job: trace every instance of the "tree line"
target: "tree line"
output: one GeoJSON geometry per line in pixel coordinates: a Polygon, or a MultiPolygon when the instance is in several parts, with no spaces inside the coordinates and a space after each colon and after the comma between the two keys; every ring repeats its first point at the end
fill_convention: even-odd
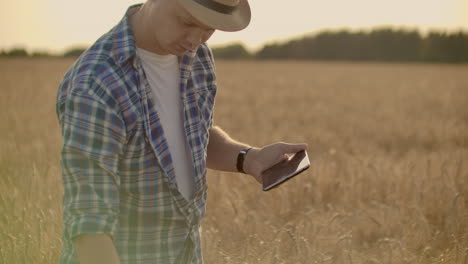
{"type": "MultiPolygon", "coordinates": [[[[240,43],[230,44],[226,46],[213,48],[214,58],[225,59],[261,59],[324,60],[357,61],[415,62],[429,62],[468,63],[468,33],[461,31],[453,33],[432,31],[423,36],[418,30],[383,28],[367,31],[361,31],[353,32],[348,30],[328,31],[323,31],[317,34],[304,36],[280,43],[268,43],[256,52],[250,52],[240,43]]],[[[15,57],[77,57],[87,48],[81,47],[74,47],[59,55],[52,55],[45,52],[38,52],[28,53],[25,49],[17,48],[7,51],[1,51],[0,56],[15,57]]]]}
{"type": "Polygon", "coordinates": [[[53,54],[46,51],[38,51],[28,52],[25,48],[21,47],[15,47],[9,50],[4,50],[0,51],[0,57],[45,57],[49,58],[72,57],[77,57],[87,49],[87,47],[74,47],[67,50],[64,53],[60,54],[53,54]]]}
{"type": "Polygon", "coordinates": [[[363,31],[353,32],[347,30],[333,31],[324,31],[314,35],[293,39],[287,42],[266,44],[256,52],[250,54],[242,44],[235,44],[224,47],[214,48],[213,52],[216,58],[231,59],[282,59],[305,60],[329,60],[352,61],[375,61],[398,62],[433,62],[464,63],[468,62],[468,33],[460,31],[455,33],[439,32],[431,31],[425,37],[417,30],[382,28],[367,32],[363,31]]]}

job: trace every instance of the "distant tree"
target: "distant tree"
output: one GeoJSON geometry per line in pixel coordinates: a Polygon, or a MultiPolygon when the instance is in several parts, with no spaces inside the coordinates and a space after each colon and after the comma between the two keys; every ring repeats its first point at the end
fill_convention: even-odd
{"type": "Polygon", "coordinates": [[[289,48],[287,48],[287,44],[273,43],[269,43],[271,44],[267,44],[260,50],[255,54],[255,57],[259,59],[284,59],[288,57],[288,52],[285,51],[289,48]]]}
{"type": "Polygon", "coordinates": [[[370,55],[372,60],[393,61],[415,61],[419,60],[420,56],[421,37],[417,31],[395,30],[388,28],[373,30],[369,35],[369,47],[372,51],[370,55]]]}
{"type": "Polygon", "coordinates": [[[30,56],[33,57],[52,57],[52,55],[46,51],[35,51],[33,52],[32,52],[30,56]]]}
{"type": "Polygon", "coordinates": [[[81,55],[87,48],[85,47],[74,47],[64,52],[63,56],[66,57],[77,57],[81,55]]]}
{"type": "Polygon", "coordinates": [[[468,62],[468,34],[461,32],[451,34],[439,32],[430,32],[425,40],[422,50],[422,58],[424,61],[447,62],[453,62],[457,63],[462,62],[468,62]]]}
{"type": "Polygon", "coordinates": [[[252,56],[242,44],[238,43],[234,43],[227,46],[213,48],[213,54],[215,58],[224,59],[247,59],[252,57],[252,56]]]}
{"type": "Polygon", "coordinates": [[[19,47],[15,47],[10,50],[3,53],[5,55],[3,56],[12,57],[25,57],[29,56],[28,51],[27,53],[26,49],[19,47]]]}

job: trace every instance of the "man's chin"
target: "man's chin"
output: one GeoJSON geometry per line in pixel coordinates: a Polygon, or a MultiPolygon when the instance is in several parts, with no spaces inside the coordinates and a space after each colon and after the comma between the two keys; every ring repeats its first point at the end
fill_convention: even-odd
{"type": "Polygon", "coordinates": [[[169,48],[171,49],[167,51],[169,52],[169,53],[173,55],[180,56],[184,55],[185,54],[187,50],[182,48],[183,47],[177,46],[173,46],[169,48]]]}

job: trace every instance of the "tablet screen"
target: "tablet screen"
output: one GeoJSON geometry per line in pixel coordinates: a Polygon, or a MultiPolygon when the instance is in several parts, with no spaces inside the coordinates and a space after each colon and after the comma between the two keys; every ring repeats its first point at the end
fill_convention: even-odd
{"type": "Polygon", "coordinates": [[[266,170],[262,174],[263,190],[266,191],[282,183],[296,175],[304,171],[310,167],[310,162],[306,151],[304,150],[295,154],[287,160],[281,162],[266,170]]]}

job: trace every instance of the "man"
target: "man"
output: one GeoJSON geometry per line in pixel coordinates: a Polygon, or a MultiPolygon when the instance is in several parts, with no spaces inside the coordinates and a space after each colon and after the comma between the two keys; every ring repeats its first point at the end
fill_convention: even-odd
{"type": "Polygon", "coordinates": [[[205,176],[207,167],[227,171],[239,171],[253,176],[258,182],[262,182],[260,174],[263,170],[284,159],[286,155],[306,148],[305,144],[277,143],[260,148],[253,148],[232,139],[218,127],[212,125],[216,87],[213,57],[205,43],[215,30],[236,31],[245,28],[250,20],[250,9],[246,0],[148,0],[144,4],[130,7],[123,19],[83,54],[66,74],[60,86],[57,99],[57,112],[61,125],[63,140],[61,158],[64,187],[64,230],[61,263],[202,263],[199,228],[205,210],[207,189],[205,176]]]}

